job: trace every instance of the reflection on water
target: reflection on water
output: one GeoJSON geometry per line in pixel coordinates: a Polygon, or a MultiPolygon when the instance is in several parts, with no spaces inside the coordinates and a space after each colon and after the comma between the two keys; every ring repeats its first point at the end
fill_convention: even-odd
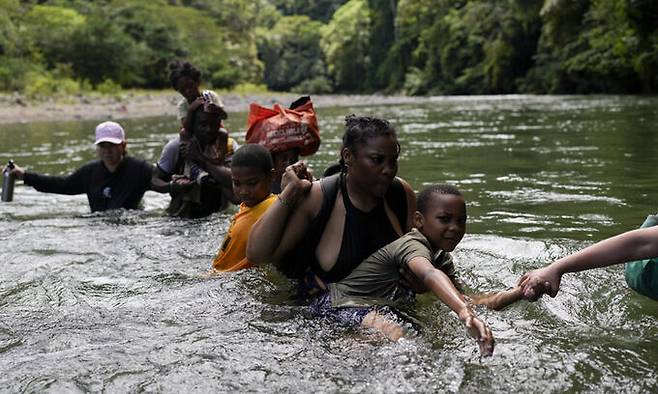
{"type": "MultiPolygon", "coordinates": [[[[148,191],[144,199],[144,211],[90,214],[85,197],[43,194],[18,184],[14,202],[0,204],[0,356],[0,387],[7,391],[197,391],[339,391],[398,392],[587,391],[655,392],[658,388],[658,305],[626,288],[620,266],[565,276],[559,298],[514,305],[501,312],[479,311],[491,325],[498,342],[494,357],[482,360],[450,311],[429,296],[420,296],[414,314],[423,324],[422,335],[393,345],[368,332],[347,330],[311,317],[309,311],[294,300],[292,286],[270,269],[246,271],[209,279],[204,276],[235,210],[198,220],[180,220],[162,216],[169,197],[148,191]]],[[[354,112],[386,116],[397,126],[402,147],[400,173],[416,190],[432,182],[454,182],[466,193],[469,210],[468,234],[454,255],[467,288],[485,292],[513,286],[522,273],[598,240],[641,224],[646,214],[656,211],[652,196],[658,190],[656,145],[658,138],[658,99],[630,97],[553,97],[507,96],[430,98],[417,105],[329,108],[318,111],[324,140],[320,152],[309,160],[317,173],[337,158],[344,115],[354,112]]],[[[10,159],[44,173],[64,174],[93,158],[92,139],[93,121],[0,126],[0,161],[10,159]]],[[[174,118],[125,120],[130,153],[155,162],[164,143],[177,132],[174,118]]],[[[234,136],[242,135],[247,114],[230,114],[228,125],[234,136]]]]}

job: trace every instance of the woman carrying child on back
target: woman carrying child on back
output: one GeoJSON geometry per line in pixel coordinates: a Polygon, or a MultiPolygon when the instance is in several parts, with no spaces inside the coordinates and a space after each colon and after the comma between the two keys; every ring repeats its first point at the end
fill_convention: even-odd
{"type": "MultiPolygon", "coordinates": [[[[218,164],[230,165],[232,155],[239,147],[236,141],[228,136],[228,132],[222,121],[228,118],[220,97],[212,90],[201,90],[201,72],[190,63],[176,60],[169,64],[169,78],[173,88],[183,96],[177,105],[179,119],[181,123],[181,127],[176,143],[182,152],[188,151],[195,146],[199,147],[199,141],[194,135],[194,125],[195,113],[202,109],[206,112],[212,112],[218,119],[218,130],[219,134],[218,143],[214,145],[208,145],[204,153],[206,157],[222,157],[223,162],[218,164]]],[[[182,169],[182,175],[192,179],[199,169],[199,164],[184,156],[184,165],[182,169]]]]}

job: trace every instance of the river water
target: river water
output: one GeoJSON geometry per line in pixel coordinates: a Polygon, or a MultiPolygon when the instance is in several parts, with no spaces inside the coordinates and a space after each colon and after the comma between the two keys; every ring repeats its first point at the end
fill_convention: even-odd
{"type": "MultiPolygon", "coordinates": [[[[143,211],[90,214],[85,196],[64,196],[40,193],[17,182],[14,202],[0,204],[0,392],[209,392],[514,392],[656,392],[658,388],[658,303],[633,292],[625,284],[621,266],[564,276],[560,296],[535,303],[520,302],[500,312],[477,310],[490,325],[497,340],[494,356],[483,360],[453,314],[430,295],[419,296],[414,313],[422,324],[421,335],[393,344],[370,332],[347,330],[311,316],[309,310],[294,299],[293,287],[273,269],[255,269],[213,278],[204,278],[235,209],[200,220],[180,220],[163,216],[169,196],[146,192],[143,211]]],[[[402,149],[399,173],[417,190],[432,182],[454,182],[465,194],[469,212],[467,235],[454,253],[461,278],[472,291],[490,291],[513,286],[521,274],[606,237],[639,226],[647,215],[658,210],[653,199],[658,190],[658,98],[603,96],[594,97],[506,96],[498,97],[436,97],[405,105],[318,109],[323,142],[319,153],[308,160],[317,173],[337,158],[345,114],[372,114],[390,119],[397,128],[402,149]]],[[[0,160],[14,159],[17,163],[43,173],[66,174],[94,157],[92,134],[96,121],[0,125],[0,160]]],[[[176,121],[168,117],[121,121],[128,133],[130,154],[155,162],[164,143],[176,134],[176,121]]],[[[240,141],[247,113],[230,113],[228,126],[240,141]]]]}

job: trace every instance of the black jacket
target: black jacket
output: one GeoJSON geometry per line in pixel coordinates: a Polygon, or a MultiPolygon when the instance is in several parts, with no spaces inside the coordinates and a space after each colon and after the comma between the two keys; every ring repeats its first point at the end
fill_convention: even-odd
{"type": "Polygon", "coordinates": [[[125,157],[115,172],[111,174],[100,160],[89,162],[68,176],[48,176],[30,172],[26,172],[24,176],[24,183],[42,192],[72,195],[86,193],[88,198],[91,212],[122,208],[129,209],[137,209],[146,190],[150,189],[150,184],[152,172],[152,166],[145,161],[129,157],[125,157]]]}

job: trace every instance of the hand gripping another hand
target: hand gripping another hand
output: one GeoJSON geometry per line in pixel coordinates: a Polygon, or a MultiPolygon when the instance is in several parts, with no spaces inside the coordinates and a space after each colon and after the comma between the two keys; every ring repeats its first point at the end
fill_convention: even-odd
{"type": "Polygon", "coordinates": [[[561,278],[561,275],[553,272],[549,267],[545,267],[524,274],[519,280],[518,284],[522,289],[523,299],[534,302],[544,294],[548,294],[552,297],[556,296],[559,290],[561,278]]]}
{"type": "Polygon", "coordinates": [[[282,196],[285,192],[285,200],[295,207],[310,190],[312,185],[312,177],[304,162],[299,161],[287,167],[282,177],[281,182],[282,196]]]}

